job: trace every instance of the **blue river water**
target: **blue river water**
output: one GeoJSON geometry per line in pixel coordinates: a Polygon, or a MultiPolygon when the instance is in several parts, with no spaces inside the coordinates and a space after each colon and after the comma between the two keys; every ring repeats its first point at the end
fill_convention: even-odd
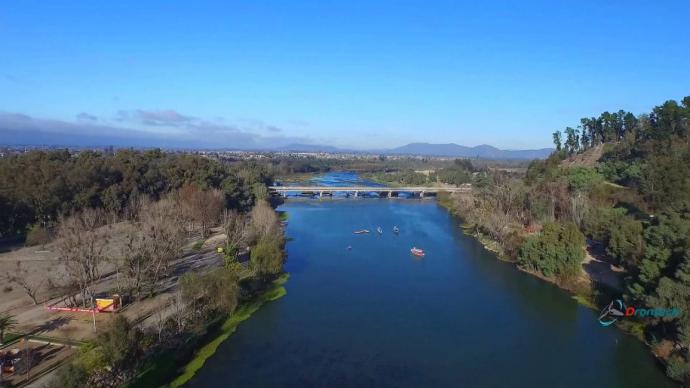
{"type": "MultiPolygon", "coordinates": [[[[673,386],[641,343],[614,328],[599,326],[596,312],[579,305],[564,290],[515,269],[514,265],[499,261],[472,238],[461,233],[456,220],[433,200],[403,199],[289,199],[279,208],[289,214],[286,270],[291,274],[285,297],[264,306],[225,342],[188,385],[194,387],[588,387],[662,387],[673,386]],[[427,256],[420,259],[409,254],[412,246],[424,248],[427,256]],[[371,234],[355,235],[353,230],[370,229],[371,234]],[[391,233],[394,226],[400,227],[400,234],[391,233]],[[384,229],[381,235],[375,232],[377,225],[384,229]]],[[[356,176],[331,174],[320,179],[326,184],[339,184],[356,176]]]]}

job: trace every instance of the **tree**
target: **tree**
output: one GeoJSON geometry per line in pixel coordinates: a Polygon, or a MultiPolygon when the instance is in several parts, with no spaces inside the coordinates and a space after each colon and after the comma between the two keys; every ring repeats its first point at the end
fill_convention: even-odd
{"type": "Polygon", "coordinates": [[[248,237],[248,221],[246,216],[235,211],[226,211],[224,214],[223,228],[226,235],[226,256],[233,260],[238,251],[247,243],[248,237]]]}
{"type": "Polygon", "coordinates": [[[271,276],[282,272],[284,257],[280,243],[276,240],[269,237],[262,237],[252,249],[250,258],[251,262],[250,265],[253,272],[261,278],[271,276]]]}
{"type": "Polygon", "coordinates": [[[198,224],[202,238],[207,238],[209,226],[216,224],[221,215],[221,212],[225,204],[225,198],[223,194],[220,190],[208,190],[204,191],[193,185],[185,185],[179,190],[178,195],[182,209],[187,218],[198,224]]]}
{"type": "Polygon", "coordinates": [[[188,273],[182,276],[179,283],[180,294],[184,305],[189,306],[193,317],[198,322],[204,322],[204,319],[216,314],[227,314],[232,312],[237,305],[239,294],[239,277],[234,270],[227,268],[217,268],[206,273],[188,273]]]}
{"type": "Polygon", "coordinates": [[[565,150],[570,154],[576,153],[579,149],[579,139],[578,130],[570,127],[565,128],[566,137],[565,146],[565,150]]]}
{"type": "Polygon", "coordinates": [[[9,283],[13,283],[22,288],[31,299],[36,306],[38,304],[37,295],[38,292],[45,283],[46,278],[37,274],[32,275],[27,269],[23,268],[20,261],[17,261],[15,267],[14,272],[10,273],[8,272],[5,276],[9,283]]]}
{"type": "Polygon", "coordinates": [[[17,321],[12,315],[4,313],[0,313],[0,345],[4,342],[5,333],[13,328],[17,325],[17,321]]]}
{"type": "Polygon", "coordinates": [[[76,362],[67,362],[64,366],[60,367],[57,371],[54,378],[49,381],[47,386],[50,388],[81,388],[88,386],[89,378],[89,373],[84,366],[76,362]]]}
{"type": "Polygon", "coordinates": [[[139,222],[127,231],[125,244],[122,250],[122,270],[128,280],[130,292],[138,297],[145,288],[151,296],[155,291],[160,279],[167,274],[171,262],[180,256],[184,242],[185,232],[183,220],[175,202],[169,198],[165,198],[155,203],[149,202],[143,207],[138,217],[139,222]]]}
{"type": "Polygon", "coordinates": [[[255,242],[265,237],[273,238],[279,240],[282,235],[282,231],[281,231],[278,217],[276,213],[266,201],[259,201],[253,208],[250,213],[250,217],[253,236],[252,240],[255,242]]]}
{"type": "Polygon", "coordinates": [[[142,352],[142,344],[143,334],[140,329],[132,325],[124,315],[116,314],[105,331],[99,337],[99,343],[105,360],[113,369],[132,369],[142,352]]]}
{"type": "Polygon", "coordinates": [[[562,147],[562,135],[560,131],[555,131],[553,134],[553,142],[556,148],[556,151],[560,151],[562,147]]]}
{"type": "Polygon", "coordinates": [[[578,276],[581,272],[581,264],[584,258],[584,247],[585,241],[584,237],[575,224],[571,223],[563,224],[552,222],[544,225],[541,235],[527,237],[518,256],[518,264],[533,271],[538,271],[545,276],[555,278],[567,282],[578,276]]]}
{"type": "Polygon", "coordinates": [[[101,267],[105,260],[104,246],[107,241],[106,236],[98,230],[104,217],[104,213],[100,210],[94,209],[86,209],[68,217],[61,217],[57,235],[57,249],[60,261],[64,264],[70,281],[78,285],[84,307],[87,301],[91,302],[94,295],[92,287],[101,278],[101,267]]]}
{"type": "Polygon", "coordinates": [[[644,246],[643,227],[642,223],[629,216],[624,216],[614,220],[613,226],[610,230],[610,236],[607,243],[607,254],[616,259],[619,263],[623,264],[628,268],[636,268],[644,252],[644,246]]]}

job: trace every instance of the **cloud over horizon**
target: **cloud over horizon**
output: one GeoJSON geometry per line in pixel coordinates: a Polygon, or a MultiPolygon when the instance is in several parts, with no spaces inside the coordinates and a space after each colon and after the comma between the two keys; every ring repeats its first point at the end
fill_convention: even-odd
{"type": "Polygon", "coordinates": [[[86,112],[82,112],[75,116],[78,120],[85,120],[98,121],[98,117],[95,116],[87,113],[86,112]]]}
{"type": "Polygon", "coordinates": [[[260,125],[242,126],[198,118],[180,113],[174,110],[118,110],[113,125],[84,111],[75,116],[76,122],[51,119],[36,118],[25,114],[0,111],[0,143],[10,145],[102,146],[107,145],[133,147],[200,148],[224,148],[249,149],[282,147],[294,143],[312,143],[309,138],[278,135],[282,130],[278,127],[261,123],[260,125]],[[262,129],[274,134],[269,136],[258,133],[262,129]],[[146,127],[155,127],[155,130],[147,130],[146,127]]]}

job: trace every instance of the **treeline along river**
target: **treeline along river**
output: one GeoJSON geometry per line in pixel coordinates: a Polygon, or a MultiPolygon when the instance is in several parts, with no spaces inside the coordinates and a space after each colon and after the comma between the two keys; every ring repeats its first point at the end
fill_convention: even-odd
{"type": "MultiPolygon", "coordinates": [[[[279,208],[289,214],[286,270],[291,274],[286,296],[263,307],[220,347],[189,385],[194,386],[298,387],[376,386],[521,387],[660,387],[673,386],[641,343],[612,327],[600,327],[596,312],[580,305],[564,291],[498,260],[471,237],[464,235],[453,217],[433,200],[393,199],[350,199],[316,200],[290,199],[279,208]],[[410,255],[412,245],[425,249],[426,257],[420,259],[410,255]],[[355,235],[353,230],[370,229],[371,234],[355,235]],[[391,230],[396,224],[401,232],[396,235],[391,230]],[[375,233],[379,224],[384,234],[375,233]]],[[[319,179],[330,184],[360,183],[350,175],[330,174],[319,179]]]]}

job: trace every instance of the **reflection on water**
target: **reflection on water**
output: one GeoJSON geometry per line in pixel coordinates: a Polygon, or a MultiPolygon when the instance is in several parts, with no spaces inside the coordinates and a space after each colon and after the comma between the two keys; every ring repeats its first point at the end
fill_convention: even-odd
{"type": "MultiPolygon", "coordinates": [[[[614,329],[599,326],[596,313],[577,304],[568,294],[554,286],[517,270],[510,264],[498,261],[473,239],[460,233],[454,219],[433,201],[381,200],[349,200],[333,201],[289,200],[279,209],[289,212],[287,269],[291,274],[285,297],[263,307],[228,339],[191,382],[190,386],[291,387],[378,386],[551,387],[661,387],[672,386],[642,344],[614,329]],[[422,260],[409,255],[411,246],[423,247],[428,254],[422,260]],[[354,235],[352,231],[365,228],[373,231],[367,235],[354,235]],[[401,229],[397,235],[390,231],[395,224],[401,229]],[[378,225],[385,231],[382,235],[373,232],[378,225]]],[[[343,184],[332,177],[319,178],[324,182],[343,184]]]]}

